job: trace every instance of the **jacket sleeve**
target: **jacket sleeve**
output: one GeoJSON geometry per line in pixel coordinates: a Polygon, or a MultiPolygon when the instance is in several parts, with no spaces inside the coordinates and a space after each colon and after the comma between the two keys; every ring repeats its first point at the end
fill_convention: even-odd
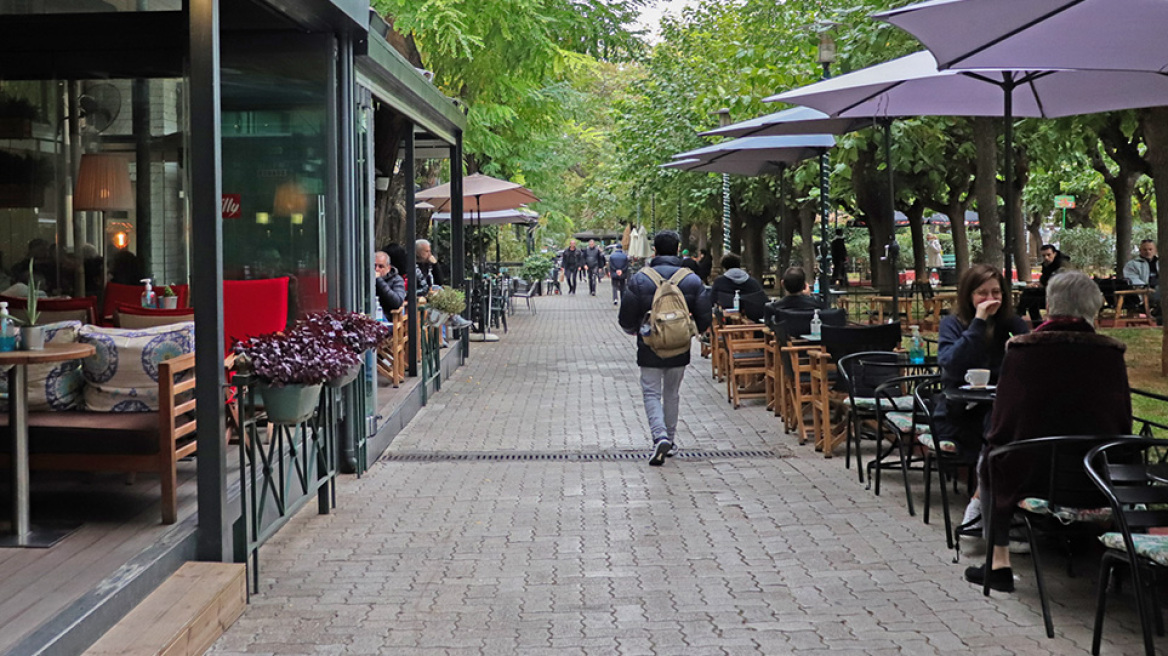
{"type": "Polygon", "coordinates": [[[697,329],[700,333],[705,332],[710,326],[712,322],[712,311],[711,290],[704,285],[700,285],[694,303],[691,307],[691,313],[693,316],[697,329]]]}
{"type": "Polygon", "coordinates": [[[964,372],[971,368],[975,368],[984,363],[986,355],[986,346],[985,342],[986,322],[975,317],[967,328],[963,328],[955,317],[947,317],[941,325],[938,337],[938,363],[943,370],[954,372],[964,372]]]}
{"type": "Polygon", "coordinates": [[[637,291],[641,277],[635,275],[629,282],[623,294],[619,310],[618,321],[621,328],[628,334],[636,335],[646,311],[641,308],[640,300],[637,291]]]}
{"type": "Polygon", "coordinates": [[[406,295],[404,281],[399,274],[398,276],[392,276],[392,280],[387,280],[380,276],[375,279],[375,284],[378,300],[382,308],[387,314],[392,311],[402,307],[406,295]]]}
{"type": "Polygon", "coordinates": [[[1122,275],[1130,285],[1146,285],[1147,281],[1142,272],[1139,260],[1133,259],[1125,264],[1122,275]]]}

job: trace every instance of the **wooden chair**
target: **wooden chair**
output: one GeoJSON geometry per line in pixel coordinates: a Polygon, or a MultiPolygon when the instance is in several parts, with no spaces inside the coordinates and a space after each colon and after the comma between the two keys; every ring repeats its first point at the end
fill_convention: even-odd
{"type": "Polygon", "coordinates": [[[722,329],[725,325],[724,317],[720,311],[714,310],[710,330],[710,353],[712,377],[719,382],[723,381],[726,375],[725,358],[725,341],[722,335],[722,329]]]}
{"type": "Polygon", "coordinates": [[[830,355],[823,350],[808,350],[810,387],[810,405],[812,410],[815,441],[815,450],[822,452],[825,458],[831,458],[835,447],[847,439],[848,432],[846,423],[837,424],[832,421],[833,411],[844,397],[834,394],[832,390],[833,381],[830,375],[834,370],[830,355]]]}
{"type": "Polygon", "coordinates": [[[726,378],[728,399],[736,410],[740,406],[743,399],[766,398],[765,388],[751,389],[763,383],[766,372],[765,343],[761,324],[750,323],[746,324],[723,326],[720,332],[725,342],[726,354],[726,378]]]}
{"type": "Polygon", "coordinates": [[[407,331],[405,321],[404,308],[399,308],[391,312],[390,319],[394,329],[388,338],[379,345],[377,353],[378,372],[390,380],[393,387],[398,387],[405,378],[405,359],[407,336],[407,331]]]}
{"type": "Polygon", "coordinates": [[[818,346],[805,345],[801,346],[785,346],[780,348],[780,364],[783,368],[783,402],[784,424],[787,432],[797,432],[799,444],[804,444],[809,440],[808,432],[814,433],[814,424],[808,426],[805,416],[805,410],[811,407],[811,353],[819,350],[818,346]]]}
{"type": "Polygon", "coordinates": [[[1155,321],[1147,311],[1150,299],[1151,289],[1147,288],[1119,290],[1115,292],[1116,300],[1114,326],[1118,328],[1133,326],[1156,326],[1155,321]]]}

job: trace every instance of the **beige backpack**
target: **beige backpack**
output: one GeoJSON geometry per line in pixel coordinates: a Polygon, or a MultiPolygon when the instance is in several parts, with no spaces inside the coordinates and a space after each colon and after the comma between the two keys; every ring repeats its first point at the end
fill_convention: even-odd
{"type": "Polygon", "coordinates": [[[660,358],[673,357],[689,351],[692,337],[698,334],[696,325],[692,318],[684,295],[679,286],[682,280],[693,272],[686,268],[682,267],[667,280],[652,268],[648,267],[643,270],[656,286],[651,309],[646,319],[649,329],[646,335],[642,330],[643,340],[660,358]]]}

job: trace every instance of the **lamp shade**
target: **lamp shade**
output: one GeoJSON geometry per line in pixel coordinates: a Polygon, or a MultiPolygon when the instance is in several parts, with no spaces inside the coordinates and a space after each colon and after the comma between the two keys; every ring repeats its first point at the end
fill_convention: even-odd
{"type": "Polygon", "coordinates": [[[288,180],[277,187],[273,204],[273,215],[278,217],[291,216],[295,214],[304,214],[307,210],[308,201],[304,189],[294,180],[288,180]]]}
{"type": "Polygon", "coordinates": [[[123,156],[100,153],[82,155],[74,192],[73,207],[75,211],[121,211],[134,209],[134,197],[130,184],[128,160],[123,156]]]}

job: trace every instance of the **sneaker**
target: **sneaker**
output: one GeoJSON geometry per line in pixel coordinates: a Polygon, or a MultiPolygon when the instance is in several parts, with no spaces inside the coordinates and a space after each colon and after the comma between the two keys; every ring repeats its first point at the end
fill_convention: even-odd
{"type": "MultiPolygon", "coordinates": [[[[989,588],[1001,592],[1014,592],[1015,588],[1012,568],[1002,568],[1000,569],[991,569],[989,576],[989,588]]],[[[974,567],[970,567],[965,570],[965,579],[970,582],[980,585],[984,585],[986,580],[985,573],[985,564],[974,567]]]]}
{"type": "Polygon", "coordinates": [[[618,305],[618,300],[614,299],[613,302],[613,306],[618,305]]]}
{"type": "Polygon", "coordinates": [[[969,557],[977,557],[984,556],[986,552],[986,541],[981,536],[967,535],[958,535],[959,552],[962,556],[969,557]]]}
{"type": "Polygon", "coordinates": [[[649,461],[649,466],[661,466],[664,464],[668,451],[672,448],[672,444],[669,440],[663,439],[656,442],[654,451],[649,461]]]}
{"type": "Polygon", "coordinates": [[[672,458],[677,454],[679,450],[678,446],[676,442],[671,442],[669,449],[666,453],[666,457],[672,458]]]}
{"type": "Polygon", "coordinates": [[[468,328],[472,326],[473,322],[462,317],[456,314],[457,315],[452,315],[448,322],[453,328],[458,329],[468,328]]]}

